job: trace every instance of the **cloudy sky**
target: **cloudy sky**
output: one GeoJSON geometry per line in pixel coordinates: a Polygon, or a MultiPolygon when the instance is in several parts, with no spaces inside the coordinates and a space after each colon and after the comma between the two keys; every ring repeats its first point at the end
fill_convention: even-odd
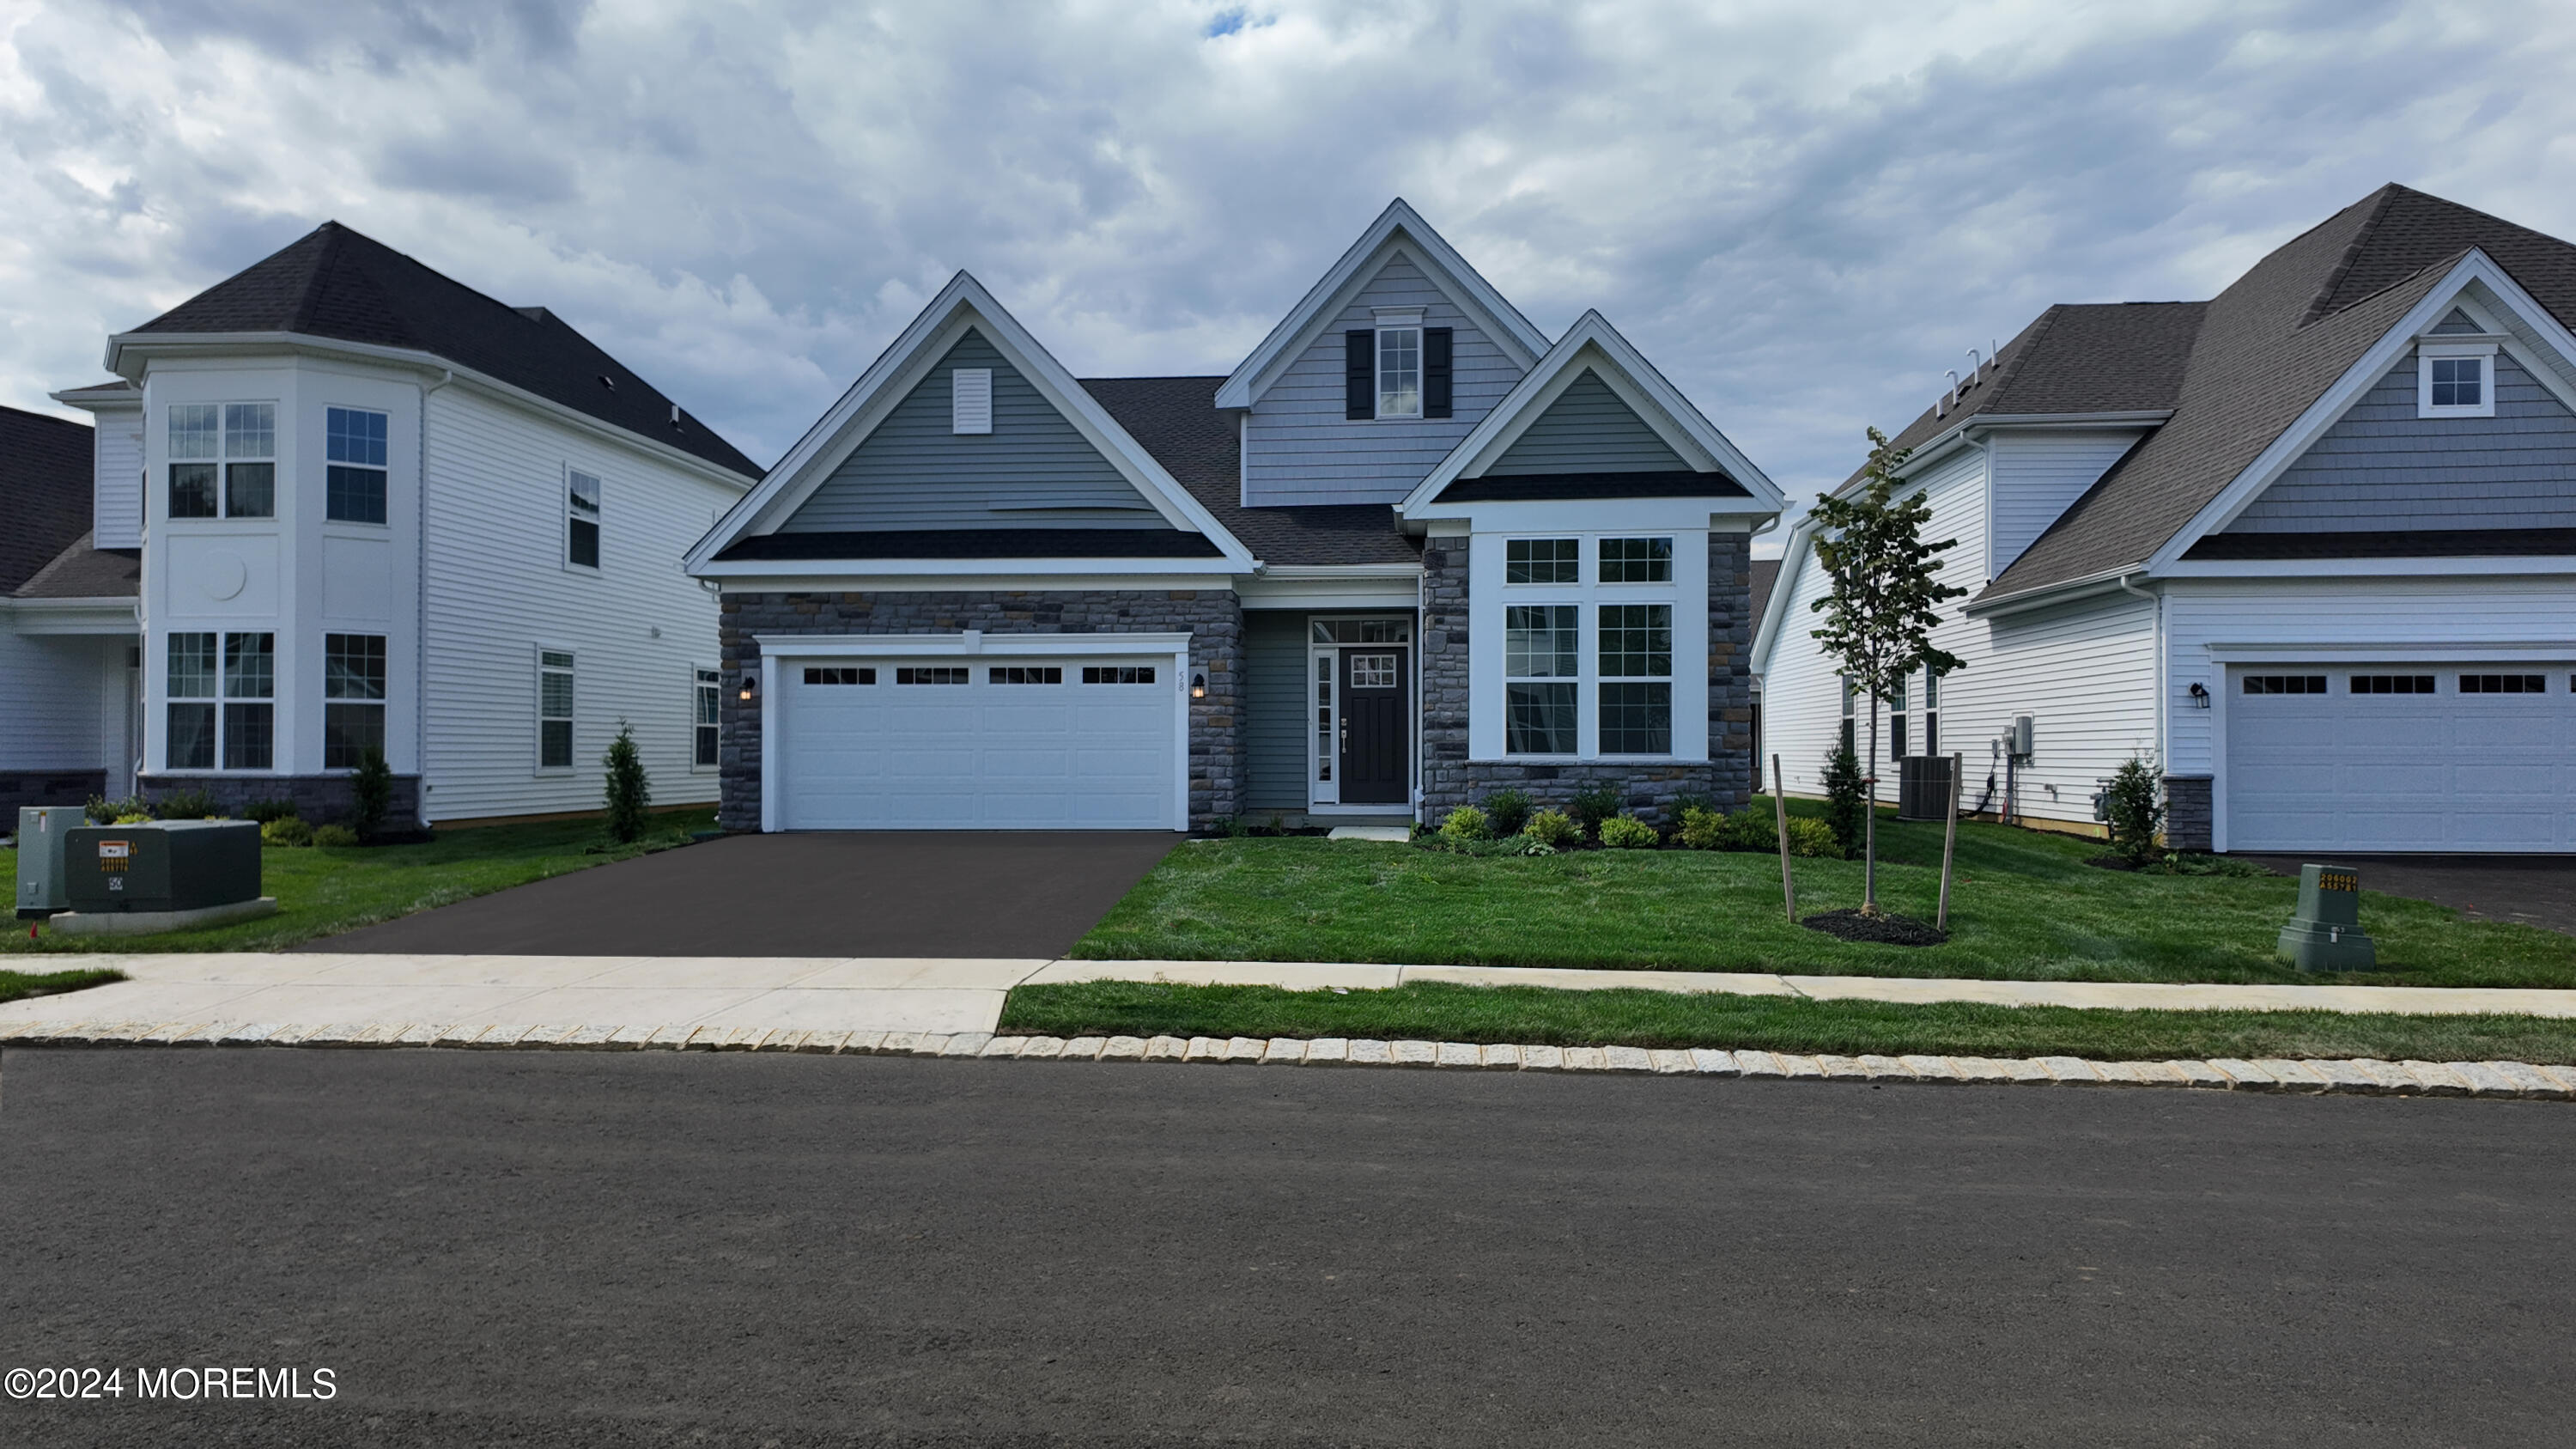
{"type": "Polygon", "coordinates": [[[2258,0],[1688,3],[1120,0],[1058,6],[769,0],[0,0],[0,403],[57,412],[46,393],[98,377],[103,342],[334,217],[510,303],[546,303],[766,462],[777,456],[956,268],[972,269],[1078,375],[1228,371],[1391,196],[1403,195],[1551,334],[1597,305],[1792,495],[1810,494],[1855,464],[1865,423],[1898,426],[1944,385],[1940,373],[2052,302],[2206,297],[2266,250],[2390,179],[2576,238],[2576,12],[2562,4],[2258,0]]]}

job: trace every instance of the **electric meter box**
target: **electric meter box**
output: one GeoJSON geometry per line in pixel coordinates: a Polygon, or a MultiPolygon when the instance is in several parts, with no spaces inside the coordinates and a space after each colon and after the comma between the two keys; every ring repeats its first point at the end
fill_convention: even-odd
{"type": "Polygon", "coordinates": [[[259,899],[261,892],[260,826],[250,821],[217,820],[78,827],[67,832],[65,872],[69,905],[74,912],[93,914],[188,911],[259,899]]]}
{"type": "Polygon", "coordinates": [[[2276,942],[2279,958],[2305,972],[2371,971],[2376,969],[2375,945],[2360,925],[2358,872],[2349,868],[2307,863],[2302,867],[2298,903],[2291,921],[2283,927],[2276,942]]]}
{"type": "Polygon", "coordinates": [[[68,908],[64,871],[68,832],[87,823],[85,808],[76,806],[49,807],[19,807],[17,825],[17,915],[21,918],[46,917],[68,908]]]}

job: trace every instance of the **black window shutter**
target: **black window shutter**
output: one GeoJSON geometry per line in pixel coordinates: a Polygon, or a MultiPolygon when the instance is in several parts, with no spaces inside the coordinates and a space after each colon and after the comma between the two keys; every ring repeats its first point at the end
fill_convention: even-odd
{"type": "Polygon", "coordinates": [[[1375,358],[1375,335],[1373,329],[1354,329],[1346,332],[1346,420],[1374,419],[1376,408],[1375,358]]]}
{"type": "Polygon", "coordinates": [[[1452,328],[1425,328],[1423,335],[1423,398],[1425,418],[1448,418],[1452,416],[1452,328]]]}

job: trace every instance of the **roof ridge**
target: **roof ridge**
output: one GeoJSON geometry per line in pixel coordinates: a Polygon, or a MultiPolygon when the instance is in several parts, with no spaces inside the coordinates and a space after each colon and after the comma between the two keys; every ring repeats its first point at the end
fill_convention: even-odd
{"type": "Polygon", "coordinates": [[[2309,302],[2296,327],[2303,327],[2327,314],[2337,290],[2359,260],[2402,188],[2398,183],[2390,182],[2379,188],[2369,214],[2309,302]]]}

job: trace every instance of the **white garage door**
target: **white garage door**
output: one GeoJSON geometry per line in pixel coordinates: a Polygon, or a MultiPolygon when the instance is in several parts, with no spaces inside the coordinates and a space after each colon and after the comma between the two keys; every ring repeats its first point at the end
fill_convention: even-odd
{"type": "Polygon", "coordinates": [[[996,659],[990,655],[958,658],[781,660],[776,818],[785,829],[1170,829],[1179,827],[1180,687],[1170,657],[996,659]]]}
{"type": "Polygon", "coordinates": [[[2496,665],[2244,666],[2231,671],[2226,709],[2227,848],[2234,851],[2473,852],[2564,852],[2576,850],[2576,693],[2572,693],[2570,663],[2496,665]]]}

